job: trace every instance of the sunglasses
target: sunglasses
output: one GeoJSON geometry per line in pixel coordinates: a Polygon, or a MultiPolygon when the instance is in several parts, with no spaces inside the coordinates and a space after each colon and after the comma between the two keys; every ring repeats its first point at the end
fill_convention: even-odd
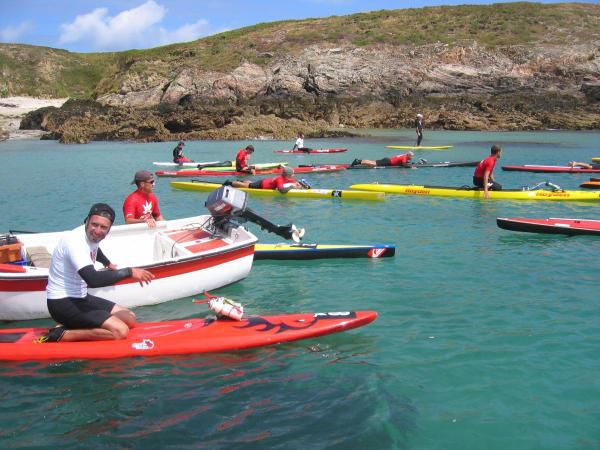
{"type": "Polygon", "coordinates": [[[156,181],[157,180],[152,179],[154,180],[146,181],[144,181],[144,183],[148,183],[152,185],[155,185],[156,181]]]}

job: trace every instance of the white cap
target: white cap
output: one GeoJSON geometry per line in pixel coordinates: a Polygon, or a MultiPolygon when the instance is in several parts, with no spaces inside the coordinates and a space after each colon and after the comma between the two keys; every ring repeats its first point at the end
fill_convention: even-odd
{"type": "Polygon", "coordinates": [[[408,155],[410,155],[411,157],[414,156],[414,152],[410,151],[409,150],[408,155]]]}
{"type": "Polygon", "coordinates": [[[424,116],[422,114],[418,113],[417,116],[418,118],[422,118],[424,116]]]}

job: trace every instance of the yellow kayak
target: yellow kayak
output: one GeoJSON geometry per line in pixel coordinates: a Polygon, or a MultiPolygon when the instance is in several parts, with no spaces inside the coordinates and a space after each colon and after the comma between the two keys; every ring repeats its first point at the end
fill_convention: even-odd
{"type": "Polygon", "coordinates": [[[600,157],[593,157],[592,160],[594,162],[600,162],[600,157]]]}
{"type": "MultiPolygon", "coordinates": [[[[350,186],[351,189],[398,194],[410,195],[484,199],[484,191],[473,188],[464,188],[437,186],[407,185],[369,183],[371,184],[357,184],[350,186]]],[[[570,201],[600,201],[600,192],[574,191],[553,191],[540,189],[534,190],[526,190],[509,189],[498,191],[489,191],[490,199],[533,200],[570,201]]]]}
{"type": "Polygon", "coordinates": [[[444,150],[454,147],[451,145],[447,145],[449,146],[386,146],[386,148],[393,149],[416,150],[444,150]]]}
{"type": "MultiPolygon", "coordinates": [[[[315,199],[326,198],[356,199],[361,200],[384,200],[386,195],[382,192],[371,192],[356,190],[317,189],[292,189],[284,194],[275,189],[236,188],[249,193],[251,196],[272,196],[315,199]]],[[[173,188],[184,190],[210,192],[222,186],[220,183],[213,183],[201,181],[196,181],[186,182],[174,181],[170,183],[173,188]]]]}
{"type": "MultiPolygon", "coordinates": [[[[219,171],[231,171],[231,169],[235,167],[235,161],[231,161],[231,164],[228,166],[213,166],[203,167],[201,170],[218,172],[219,171]]],[[[287,165],[287,162],[276,162],[272,163],[264,163],[250,164],[257,169],[267,169],[276,168],[282,165],[287,165]]],[[[180,172],[183,172],[191,170],[194,171],[199,169],[197,167],[191,168],[180,169],[180,172]]]]}

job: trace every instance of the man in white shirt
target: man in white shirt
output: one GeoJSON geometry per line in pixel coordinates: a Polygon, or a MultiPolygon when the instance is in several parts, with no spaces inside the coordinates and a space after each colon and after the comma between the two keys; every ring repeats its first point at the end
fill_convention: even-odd
{"type": "Polygon", "coordinates": [[[124,339],[136,321],[135,314],[128,309],[105,299],[88,294],[88,287],[100,287],[112,285],[123,279],[131,277],[139,281],[142,285],[151,281],[155,277],[151,272],[138,268],[127,268],[119,269],[109,261],[98,245],[107,235],[115,219],[115,212],[108,204],[98,203],[92,206],[83,225],[65,234],[53,252],[49,273],[47,289],[47,304],[51,317],[61,325],[51,329],[46,337],[46,342],[69,341],[83,341],[124,339]],[[96,260],[110,270],[97,271],[94,266],[96,260]]]}

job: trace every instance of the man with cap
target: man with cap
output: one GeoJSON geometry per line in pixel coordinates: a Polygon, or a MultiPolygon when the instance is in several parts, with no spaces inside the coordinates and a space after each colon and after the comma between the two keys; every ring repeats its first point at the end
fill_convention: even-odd
{"type": "Polygon", "coordinates": [[[134,179],[131,184],[136,184],[137,190],[128,195],[123,204],[123,212],[126,224],[143,223],[147,223],[148,227],[152,228],[156,226],[156,221],[165,220],[160,211],[158,197],[153,193],[155,182],[154,177],[152,173],[146,170],[140,170],[135,173],[134,179]]]}
{"type": "Polygon", "coordinates": [[[306,187],[303,185],[294,178],[294,173],[293,169],[287,166],[281,166],[282,173],[277,177],[264,179],[252,182],[253,181],[236,181],[230,182],[226,181],[224,185],[230,185],[237,188],[270,189],[276,189],[283,194],[287,193],[290,189],[301,189],[306,187]]]}
{"type": "Polygon", "coordinates": [[[249,165],[249,159],[250,155],[254,152],[254,145],[248,145],[243,149],[239,150],[236,156],[236,171],[248,173],[255,174],[255,170],[254,167],[249,165]]]}
{"type": "Polygon", "coordinates": [[[493,173],[497,160],[501,158],[502,154],[502,148],[498,145],[495,144],[491,146],[490,154],[491,155],[479,162],[475,169],[473,177],[473,185],[484,190],[484,199],[489,199],[489,190],[502,190],[502,185],[495,180],[493,173]]]}
{"type": "Polygon", "coordinates": [[[424,125],[423,120],[423,115],[419,113],[416,117],[415,121],[415,125],[417,137],[417,142],[416,146],[420,146],[423,138],[423,129],[424,125]]]}
{"type": "Polygon", "coordinates": [[[179,141],[178,145],[173,149],[173,162],[179,164],[186,162],[193,162],[193,160],[189,159],[183,155],[183,148],[186,144],[182,141],[179,141]]]}
{"type": "Polygon", "coordinates": [[[92,206],[82,226],[64,234],[54,250],[49,270],[47,289],[47,304],[51,317],[61,325],[51,329],[41,342],[82,341],[124,339],[136,321],[135,314],[128,309],[105,299],[88,294],[88,287],[96,288],[112,285],[123,279],[132,277],[143,285],[148,283],[155,277],[152,273],[140,268],[126,268],[120,269],[107,258],[99,247],[100,242],[107,236],[115,219],[115,211],[106,203],[97,203],[92,206]],[[109,270],[96,270],[95,265],[96,261],[109,270]]]}
{"type": "Polygon", "coordinates": [[[392,157],[387,157],[377,160],[356,159],[352,162],[351,166],[355,166],[359,165],[371,167],[399,166],[415,168],[410,162],[414,154],[412,151],[407,152],[409,153],[397,155],[392,157]]]}

